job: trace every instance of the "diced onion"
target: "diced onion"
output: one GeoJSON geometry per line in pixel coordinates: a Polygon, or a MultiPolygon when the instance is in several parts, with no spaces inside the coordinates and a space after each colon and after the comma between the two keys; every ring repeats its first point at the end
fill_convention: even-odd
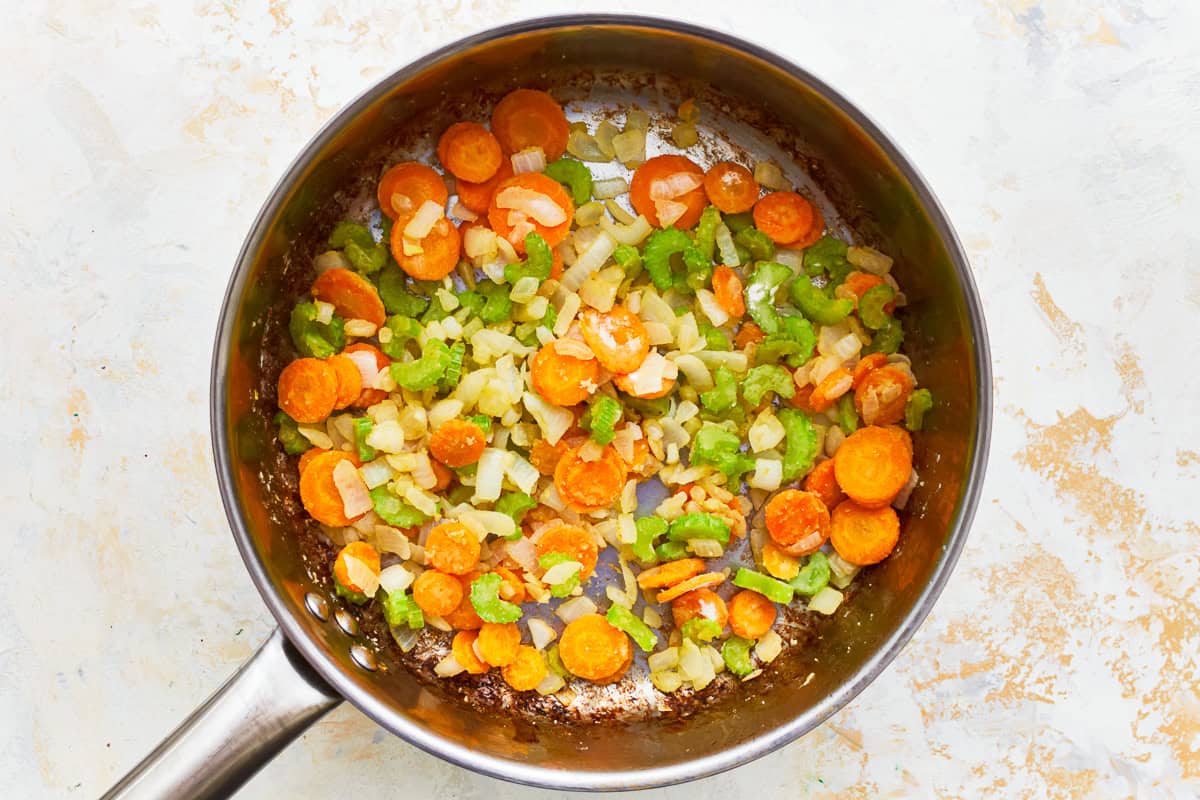
{"type": "Polygon", "coordinates": [[[480,226],[470,226],[463,237],[463,249],[468,258],[473,260],[486,258],[490,259],[496,256],[499,248],[498,237],[491,229],[480,226]]]}
{"type": "Polygon", "coordinates": [[[355,518],[373,509],[373,505],[366,486],[353,463],[348,460],[340,460],[333,470],[333,480],[343,504],[345,515],[350,518],[355,518]]]}
{"type": "Polygon", "coordinates": [[[658,672],[676,667],[679,663],[679,657],[680,655],[678,647],[669,647],[661,651],[653,653],[648,657],[647,662],[648,667],[651,672],[658,672]]]}
{"type": "Polygon", "coordinates": [[[597,611],[597,607],[595,603],[586,596],[578,596],[567,600],[561,604],[555,612],[558,617],[568,624],[578,618],[597,611]]]}
{"type": "Polygon", "coordinates": [[[612,156],[606,154],[594,137],[589,134],[585,128],[575,128],[569,133],[567,149],[570,154],[583,161],[602,162],[610,161],[612,156]]]}
{"type": "Polygon", "coordinates": [[[461,220],[468,222],[476,221],[480,216],[466,207],[460,200],[456,200],[449,211],[451,215],[461,220]]]}
{"type": "Polygon", "coordinates": [[[493,202],[497,208],[514,210],[521,213],[547,227],[554,227],[567,221],[566,212],[551,198],[545,194],[518,186],[509,186],[495,195],[493,202]]]}
{"type": "Polygon", "coordinates": [[[662,615],[656,609],[648,605],[644,607],[642,617],[644,622],[651,628],[661,628],[664,622],[662,615]]]}
{"type": "Polygon", "coordinates": [[[721,223],[717,227],[715,235],[715,242],[720,253],[722,264],[729,266],[740,266],[740,261],[731,232],[725,224],[721,223]]]}
{"type": "Polygon", "coordinates": [[[635,220],[634,216],[613,198],[604,199],[605,206],[616,222],[625,225],[632,224],[635,220]]]}
{"type": "Polygon", "coordinates": [[[384,458],[378,458],[362,465],[359,470],[363,480],[368,489],[372,489],[384,484],[392,478],[394,473],[390,466],[384,458]]]}
{"type": "Polygon", "coordinates": [[[612,222],[606,219],[602,219],[600,224],[602,229],[618,243],[633,246],[639,244],[651,234],[653,229],[648,220],[644,216],[640,215],[632,222],[624,225],[612,222]]]}
{"type": "Polygon", "coordinates": [[[318,274],[335,268],[350,269],[354,268],[352,264],[342,251],[331,250],[322,253],[317,256],[314,261],[314,266],[318,274]]]}
{"type": "Polygon", "coordinates": [[[344,326],[345,335],[357,337],[369,337],[375,335],[377,328],[375,324],[366,320],[358,319],[350,319],[345,321],[344,326]]]}
{"type": "Polygon", "coordinates": [[[376,423],[365,439],[365,443],[369,446],[386,453],[401,453],[404,449],[406,438],[404,429],[398,420],[387,420],[376,423]]]}
{"type": "Polygon", "coordinates": [[[557,633],[548,623],[541,619],[536,617],[532,617],[527,620],[527,625],[529,629],[531,640],[535,648],[539,650],[543,650],[557,637],[557,633]]]}
{"type": "Polygon", "coordinates": [[[560,337],[566,335],[577,314],[581,307],[581,301],[578,295],[573,292],[566,295],[558,309],[558,316],[553,330],[553,334],[560,337]]]}
{"type": "Polygon", "coordinates": [[[892,258],[870,247],[850,246],[847,251],[846,258],[849,263],[862,270],[873,274],[883,276],[889,273],[894,263],[892,258]]]}
{"type": "Polygon", "coordinates": [[[910,473],[909,479],[905,485],[892,501],[892,506],[898,510],[903,510],[919,482],[919,476],[914,468],[910,473]]]}
{"type": "Polygon", "coordinates": [[[755,181],[764,188],[776,190],[783,190],[791,188],[785,179],[781,169],[775,164],[769,161],[756,163],[753,173],[755,181]]]}
{"type": "Polygon", "coordinates": [[[434,668],[434,673],[439,677],[445,678],[460,674],[465,671],[465,667],[461,665],[451,652],[441,660],[434,668]]]}
{"type": "Polygon", "coordinates": [[[759,639],[754,649],[755,654],[759,660],[765,664],[773,661],[782,652],[783,646],[783,639],[774,629],[770,630],[759,639]]]}
{"type": "Polygon", "coordinates": [[[842,603],[844,597],[843,593],[831,586],[827,585],[809,600],[808,609],[826,615],[832,615],[842,603]]]}
{"type": "Polygon", "coordinates": [[[621,177],[612,178],[594,181],[592,194],[596,199],[601,200],[617,197],[625,193],[629,190],[629,183],[625,178],[621,177]]]}
{"type": "Polygon", "coordinates": [[[627,125],[626,130],[613,137],[612,144],[616,157],[625,167],[632,168],[638,166],[645,160],[646,138],[646,132],[644,128],[631,128],[627,125]]]}
{"type": "Polygon", "coordinates": [[[478,461],[475,490],[473,499],[477,501],[496,501],[500,496],[504,474],[504,451],[494,448],[486,448],[478,461]]]}
{"type": "Polygon", "coordinates": [[[552,445],[556,444],[575,422],[575,418],[570,410],[553,405],[534,393],[525,392],[523,396],[523,404],[540,427],[544,438],[552,445]]]}
{"type": "Polygon", "coordinates": [[[326,431],[316,427],[307,425],[298,425],[297,428],[299,433],[307,439],[311,444],[320,449],[328,450],[333,448],[333,441],[326,431]]]}
{"type": "Polygon", "coordinates": [[[318,300],[313,302],[316,309],[316,321],[326,325],[330,323],[334,315],[335,309],[333,304],[318,300]]]}
{"type": "Polygon", "coordinates": [[[722,307],[712,292],[706,289],[697,289],[696,296],[700,309],[715,327],[720,327],[729,321],[729,315],[722,307]]]}
{"type": "Polygon", "coordinates": [[[780,248],[776,250],[777,251],[773,260],[791,268],[795,273],[799,273],[803,267],[803,251],[780,248]]]}
{"type": "Polygon", "coordinates": [[[707,366],[695,355],[680,354],[675,356],[673,360],[679,372],[683,374],[690,386],[698,392],[708,391],[714,387],[714,380],[707,366]]]}
{"type": "Polygon", "coordinates": [[[444,210],[442,205],[432,200],[425,200],[418,209],[416,213],[403,228],[403,237],[412,240],[418,241],[428,236],[437,222],[444,217],[444,210]]]}
{"type": "Polygon", "coordinates": [[[782,463],[779,459],[759,458],[755,460],[755,469],[747,482],[750,487],[767,491],[776,491],[782,483],[782,463]]]}
{"type": "Polygon", "coordinates": [[[421,631],[415,629],[411,629],[405,626],[391,628],[391,634],[403,653],[408,653],[415,647],[421,631]]]}
{"type": "Polygon", "coordinates": [[[592,273],[600,269],[616,249],[617,240],[605,230],[601,230],[594,241],[580,255],[576,263],[565,272],[560,280],[561,285],[569,291],[576,291],[592,273]]]}
{"type": "Polygon", "coordinates": [[[534,689],[539,695],[544,696],[550,695],[560,691],[565,685],[565,680],[559,675],[552,671],[548,671],[545,677],[534,689]]]}
{"type": "Polygon", "coordinates": [[[724,548],[718,541],[710,539],[692,539],[687,542],[687,548],[693,555],[703,558],[720,558],[724,553],[724,548]]]}
{"type": "Polygon", "coordinates": [[[681,171],[652,181],[649,190],[651,200],[673,200],[695,190],[703,185],[703,177],[687,171],[681,171]]]}
{"type": "Polygon", "coordinates": [[[526,572],[531,574],[537,570],[537,556],[535,546],[526,536],[514,541],[508,541],[504,543],[505,553],[526,572]]]}
{"type": "Polygon", "coordinates": [[[680,647],[679,668],[683,677],[691,682],[696,690],[703,690],[716,676],[715,669],[711,660],[691,639],[684,639],[680,647]]]}
{"type": "Polygon", "coordinates": [[[823,449],[826,456],[830,458],[834,457],[845,439],[845,434],[840,427],[835,425],[830,428],[826,433],[823,449]]]}
{"type": "Polygon", "coordinates": [[[582,563],[575,561],[565,561],[547,569],[540,579],[544,584],[552,586],[562,583],[569,580],[581,571],[582,567],[582,563]]]}
{"type": "Polygon", "coordinates": [[[558,354],[571,357],[582,360],[591,360],[595,358],[595,355],[588,345],[582,340],[569,337],[566,337],[555,340],[554,345],[554,349],[558,354]]]}
{"type": "Polygon", "coordinates": [[[543,149],[539,146],[532,146],[513,154],[510,159],[514,175],[532,172],[541,172],[545,170],[547,164],[543,149]]]}
{"type": "Polygon", "coordinates": [[[415,576],[401,564],[395,564],[382,570],[379,576],[379,585],[388,594],[405,591],[415,580],[415,576]]]}
{"type": "Polygon", "coordinates": [[[593,274],[584,280],[578,291],[581,302],[601,312],[609,312],[615,305],[619,284],[602,279],[601,274],[593,274]]]}
{"type": "Polygon", "coordinates": [[[384,525],[376,525],[374,529],[374,536],[377,548],[381,553],[393,553],[407,559],[411,557],[412,546],[410,541],[400,530],[384,525]]]}
{"type": "Polygon", "coordinates": [[[660,225],[666,227],[670,227],[688,211],[688,206],[684,203],[679,202],[672,200],[654,200],[656,214],[658,217],[660,225]]]}
{"type": "Polygon", "coordinates": [[[656,350],[652,349],[639,367],[627,376],[635,395],[649,395],[661,391],[664,381],[674,380],[678,376],[679,370],[678,364],[667,359],[656,350]]]}
{"type": "Polygon", "coordinates": [[[540,282],[538,278],[531,276],[526,276],[517,280],[510,292],[509,296],[512,301],[516,303],[525,303],[531,300],[537,293],[540,282]]]}

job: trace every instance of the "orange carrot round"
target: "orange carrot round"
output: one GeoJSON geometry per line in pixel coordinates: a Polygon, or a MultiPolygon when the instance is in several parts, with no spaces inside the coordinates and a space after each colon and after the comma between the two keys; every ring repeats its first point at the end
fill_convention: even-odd
{"type": "Polygon", "coordinates": [[[458,231],[448,218],[442,217],[434,225],[428,234],[418,242],[423,252],[406,255],[404,251],[404,227],[398,223],[392,227],[390,243],[393,256],[401,268],[410,276],[419,280],[440,280],[452,272],[457,265],[461,250],[461,239],[458,231]]]}
{"type": "Polygon", "coordinates": [[[311,447],[299,456],[297,468],[298,474],[302,475],[307,467],[316,456],[330,451],[315,447],[311,447]]]}
{"type": "Polygon", "coordinates": [[[723,628],[728,621],[728,613],[725,601],[711,589],[701,588],[683,594],[672,601],[672,614],[676,627],[681,627],[688,621],[696,618],[707,619],[716,622],[723,628]]]}
{"type": "Polygon", "coordinates": [[[457,608],[444,616],[444,620],[452,627],[457,630],[478,630],[484,623],[475,610],[473,605],[470,601],[470,592],[471,584],[482,572],[472,571],[458,577],[463,591],[462,599],[457,608]]]}
{"type": "Polygon", "coordinates": [[[642,571],[637,577],[638,584],[644,590],[673,586],[702,573],[706,567],[705,562],[698,558],[685,558],[666,562],[660,565],[642,571]]]}
{"type": "Polygon", "coordinates": [[[804,480],[804,490],[817,495],[828,509],[833,508],[845,498],[844,494],[837,483],[834,472],[834,463],[832,459],[827,459],[818,463],[804,480]]]}
{"type": "Polygon", "coordinates": [[[487,442],[485,432],[473,422],[459,419],[451,419],[439,426],[428,438],[428,449],[433,458],[448,467],[459,468],[478,462],[486,447],[487,442]]]}
{"type": "Polygon", "coordinates": [[[433,569],[424,571],[413,583],[413,599],[421,610],[427,615],[439,617],[452,613],[463,600],[463,588],[457,577],[433,569]]]}
{"type": "Polygon", "coordinates": [[[432,201],[444,206],[448,199],[448,192],[442,176],[429,166],[416,162],[403,162],[388,169],[381,178],[377,190],[378,203],[384,214],[397,222],[394,228],[403,228],[425,201],[432,201]]]}
{"type": "MultiPolygon", "coordinates": [[[[570,231],[575,209],[573,200],[562,184],[541,173],[524,173],[509,178],[497,185],[488,208],[488,220],[496,234],[508,240],[518,253],[525,253],[525,233],[537,232],[552,249],[562,242],[570,231]],[[543,213],[542,209],[549,201],[557,206],[563,221],[551,224],[542,222],[537,215],[543,213]],[[526,201],[535,203],[537,210],[527,205],[526,201]]],[[[545,213],[554,210],[546,207],[545,213]]]]}
{"type": "Polygon", "coordinates": [[[354,463],[354,458],[344,450],[326,450],[313,457],[300,475],[300,502],[312,518],[323,524],[335,528],[343,528],[355,521],[346,516],[342,497],[333,481],[333,471],[340,461],[345,460],[354,463]]]}
{"type": "Polygon", "coordinates": [[[798,193],[787,191],[777,191],[767,195],[756,203],[753,212],[754,225],[777,244],[788,245],[800,239],[809,231],[813,220],[813,205],[798,193]]]}
{"type": "Polygon", "coordinates": [[[875,508],[865,508],[849,499],[836,506],[833,512],[831,542],[838,555],[852,564],[863,566],[878,563],[887,557],[898,543],[900,532],[898,516],[890,506],[875,508]]]}
{"type": "Polygon", "coordinates": [[[633,658],[633,652],[631,647],[628,654],[623,662],[615,671],[608,675],[591,681],[595,685],[606,685],[618,682],[623,678],[632,666],[633,658]]]}
{"type": "Polygon", "coordinates": [[[428,535],[425,546],[426,563],[438,570],[454,575],[462,575],[471,571],[478,563],[481,550],[480,543],[476,535],[458,521],[447,521],[433,528],[428,535]]]}
{"type": "Polygon", "coordinates": [[[676,385],[677,379],[664,374],[661,376],[658,387],[652,391],[640,391],[635,383],[633,374],[615,374],[612,378],[614,384],[624,393],[643,399],[656,399],[667,396],[676,385]]]}
{"type": "Polygon", "coordinates": [[[455,658],[464,668],[468,674],[476,675],[488,672],[490,668],[488,664],[479,659],[474,649],[474,645],[478,637],[478,630],[459,630],[452,639],[452,652],[455,658]]]}
{"type": "Polygon", "coordinates": [[[735,337],[734,344],[736,349],[743,350],[751,344],[757,343],[763,340],[767,334],[756,324],[752,322],[746,322],[741,325],[735,337]]]}
{"type": "Polygon", "coordinates": [[[871,353],[862,357],[855,367],[853,375],[853,380],[852,387],[857,388],[868,373],[882,366],[887,363],[887,356],[882,353],[871,353]]]}
{"type": "MultiPolygon", "coordinates": [[[[366,352],[371,353],[375,360],[376,372],[381,371],[391,363],[390,359],[376,347],[366,342],[357,342],[346,347],[342,353],[366,352]]],[[[365,408],[383,401],[387,398],[387,392],[381,389],[369,388],[364,387],[352,405],[359,408],[365,408]]]]}
{"type": "Polygon", "coordinates": [[[339,410],[347,407],[358,398],[362,390],[362,379],[361,374],[354,362],[343,354],[337,354],[324,360],[334,370],[336,381],[336,397],[334,409],[339,410]]]}
{"type": "Polygon", "coordinates": [[[339,552],[335,560],[333,570],[338,582],[348,589],[354,592],[362,592],[363,588],[352,582],[349,576],[347,560],[352,559],[358,560],[377,576],[381,569],[380,555],[369,543],[358,541],[346,545],[339,552]]]}
{"type": "Polygon", "coordinates": [[[838,367],[821,380],[809,397],[808,404],[813,411],[820,412],[827,410],[844,394],[852,387],[852,374],[846,369],[838,367]]]}
{"type": "MultiPolygon", "coordinates": [[[[853,295],[856,309],[859,301],[866,291],[885,282],[882,277],[866,272],[854,271],[848,274],[841,285],[850,291],[853,295]]],[[[896,307],[894,299],[882,307],[886,313],[893,313],[896,307]]]]}
{"type": "Polygon", "coordinates": [[[777,617],[777,608],[772,602],[759,593],[749,590],[742,590],[732,597],[728,606],[728,624],[736,635],[749,639],[758,639],[770,630],[777,617]]]}
{"type": "Polygon", "coordinates": [[[735,214],[750,210],[758,199],[760,188],[749,169],[735,162],[723,161],[710,168],[704,179],[704,188],[710,202],[722,212],[728,214],[735,214]]]}
{"type": "Polygon", "coordinates": [[[442,492],[449,488],[456,475],[447,467],[435,460],[431,460],[431,467],[435,476],[436,482],[432,488],[433,492],[442,492]]]}
{"type": "Polygon", "coordinates": [[[493,111],[491,121],[492,131],[505,151],[511,154],[533,146],[541,147],[548,163],[562,157],[566,150],[569,133],[569,124],[560,104],[544,91],[527,89],[518,89],[511,92],[499,101],[493,111]]]}
{"type": "Polygon", "coordinates": [[[735,320],[744,316],[746,311],[742,283],[736,271],[727,266],[722,265],[715,268],[712,277],[712,287],[718,305],[735,320]]]}
{"type": "Polygon", "coordinates": [[[504,159],[498,141],[494,135],[480,124],[472,122],[458,122],[449,126],[439,139],[437,150],[438,157],[444,167],[457,179],[477,183],[485,182],[495,175],[504,159]]]}
{"type": "Polygon", "coordinates": [[[530,691],[536,688],[548,674],[548,667],[545,655],[540,651],[528,645],[520,645],[518,649],[516,656],[512,662],[502,668],[502,676],[507,684],[516,691],[530,691]]]}
{"type": "Polygon", "coordinates": [[[768,503],[765,510],[766,527],[771,539],[788,555],[799,556],[816,551],[829,537],[829,512],[819,496],[811,492],[789,489],[777,493],[768,503]]]}
{"type": "Polygon", "coordinates": [[[562,456],[570,447],[561,439],[555,444],[550,444],[548,440],[539,439],[532,445],[529,455],[530,461],[540,474],[547,476],[553,475],[558,463],[562,456]]]}
{"type": "Polygon", "coordinates": [[[806,382],[798,387],[792,398],[786,399],[789,406],[809,412],[815,413],[815,409],[811,405],[811,397],[814,392],[814,387],[810,384],[806,382]]]}
{"type": "Polygon", "coordinates": [[[809,247],[817,242],[824,235],[825,225],[825,221],[819,207],[812,203],[813,219],[808,231],[796,241],[791,242],[788,246],[792,248],[801,249],[809,247]]]}
{"type": "Polygon", "coordinates": [[[456,181],[456,190],[461,204],[474,213],[486,215],[497,186],[504,181],[513,176],[510,159],[504,158],[496,172],[490,179],[480,183],[476,183],[460,180],[456,181]]]}
{"type": "Polygon", "coordinates": [[[627,635],[613,626],[603,617],[598,614],[588,614],[578,617],[565,627],[559,645],[559,655],[565,668],[572,674],[587,680],[600,680],[608,678],[620,669],[633,652],[627,635]]]}
{"type": "Polygon", "coordinates": [[[849,498],[866,507],[887,506],[907,483],[912,469],[912,450],[911,441],[905,432],[895,427],[868,426],[859,429],[844,440],[834,457],[835,473],[838,483],[849,498]]]}
{"type": "Polygon", "coordinates": [[[637,316],[620,304],[605,312],[601,312],[589,307],[582,316],[580,328],[585,341],[603,367],[613,373],[630,373],[635,371],[645,359],[649,351],[649,339],[645,326],[637,316]]]}
{"type": "Polygon", "coordinates": [[[338,397],[336,372],[322,360],[311,358],[300,358],[289,363],[282,371],[278,379],[277,392],[278,405],[288,416],[300,423],[311,424],[325,420],[333,410],[338,397]]]}
{"type": "Polygon", "coordinates": [[[360,319],[368,321],[377,326],[383,325],[386,319],[386,313],[381,299],[374,285],[368,280],[357,273],[343,268],[334,268],[321,273],[314,282],[311,288],[311,293],[315,299],[331,303],[338,315],[348,319],[360,319]]]}
{"type": "Polygon", "coordinates": [[[497,566],[492,570],[503,579],[498,594],[501,599],[519,605],[525,601],[527,591],[524,583],[520,576],[515,571],[504,566],[497,566]]]}
{"type": "Polygon", "coordinates": [[[520,631],[516,623],[507,623],[501,624],[484,622],[479,630],[476,646],[483,661],[494,667],[503,667],[513,662],[517,657],[520,644],[520,631]]]}
{"type": "Polygon", "coordinates": [[[634,173],[630,187],[630,201],[637,213],[644,216],[655,227],[667,227],[660,219],[659,210],[674,207],[670,204],[683,204],[682,214],[670,224],[681,231],[695,227],[708,201],[704,188],[704,172],[698,165],[682,155],[661,155],[646,160],[634,173]],[[695,186],[676,195],[673,183],[695,186]]]}
{"type": "Polygon", "coordinates": [[[599,458],[592,461],[585,461],[580,454],[581,447],[573,448],[565,453],[555,470],[554,483],[560,497],[569,507],[582,513],[601,510],[612,505],[620,494],[626,481],[627,466],[613,447],[609,445],[603,447],[599,458]]]}
{"type": "Polygon", "coordinates": [[[560,522],[544,528],[536,544],[536,551],[539,557],[554,553],[560,553],[568,556],[581,564],[580,577],[581,581],[586,581],[594,571],[598,557],[598,546],[594,539],[583,529],[576,525],[560,522]]]}
{"type": "Polygon", "coordinates": [[[574,356],[559,353],[553,343],[542,347],[530,360],[530,377],[534,390],[550,403],[565,407],[577,405],[590,397],[597,387],[600,373],[600,363],[595,359],[581,359],[574,356]]]}
{"type": "Polygon", "coordinates": [[[864,423],[868,425],[889,425],[899,423],[904,417],[905,407],[915,385],[908,372],[897,367],[883,366],[865,373],[854,394],[854,405],[864,423]]]}

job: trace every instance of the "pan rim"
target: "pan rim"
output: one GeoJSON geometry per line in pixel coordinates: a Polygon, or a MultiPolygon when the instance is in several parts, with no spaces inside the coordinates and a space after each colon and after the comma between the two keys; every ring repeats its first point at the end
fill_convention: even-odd
{"type": "Polygon", "coordinates": [[[982,493],[991,436],[992,410],[990,349],[982,305],[965,252],[940,202],[913,163],[881,127],[827,82],[775,52],[741,38],[696,24],[638,14],[566,14],[531,18],[489,29],[454,41],[416,59],[372,84],[328,120],[297,154],[267,196],[243,242],[222,301],[210,371],[210,433],[221,500],[241,557],[260,595],[290,642],[337,692],[383,728],[424,751],[469,770],[512,782],[549,789],[607,791],[661,787],[712,776],[766,755],[810,732],[854,699],[885,670],[921,626],[946,585],[961,554],[982,493]],[[680,34],[728,47],[804,82],[858,125],[887,156],[912,187],[942,241],[959,278],[974,345],[971,350],[975,373],[977,409],[965,488],[940,560],[907,616],[884,644],[837,688],[802,714],[740,744],[703,757],[643,770],[588,771],[556,769],[480,754],[393,712],[371,692],[356,683],[309,638],[273,587],[255,550],[237,502],[225,402],[228,385],[228,353],[238,309],[235,304],[267,232],[286,195],[324,146],[356,117],[397,84],[409,80],[459,51],[516,35],[558,28],[582,26],[632,28],[661,33],[680,34]]]}

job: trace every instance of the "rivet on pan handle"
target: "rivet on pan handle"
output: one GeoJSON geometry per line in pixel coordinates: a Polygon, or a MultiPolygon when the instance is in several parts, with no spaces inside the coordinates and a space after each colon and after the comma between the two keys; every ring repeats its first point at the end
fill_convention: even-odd
{"type": "Polygon", "coordinates": [[[252,658],[148,756],[106,794],[100,800],[205,800],[228,797],[301,733],[342,700],[294,649],[277,628],[252,658]]]}

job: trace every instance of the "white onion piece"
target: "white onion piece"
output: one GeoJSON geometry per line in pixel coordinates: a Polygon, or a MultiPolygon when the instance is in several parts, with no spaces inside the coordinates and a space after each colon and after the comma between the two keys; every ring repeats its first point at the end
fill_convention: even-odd
{"type": "Polygon", "coordinates": [[[504,474],[504,451],[494,448],[486,448],[480,458],[477,467],[475,491],[473,499],[477,501],[494,501],[499,498],[501,491],[504,474]]]}
{"type": "Polygon", "coordinates": [[[803,252],[801,251],[780,248],[776,250],[775,256],[773,260],[789,267],[797,274],[803,269],[803,252]]]}
{"type": "Polygon", "coordinates": [[[632,128],[627,125],[626,130],[613,137],[612,144],[616,157],[625,167],[633,168],[645,160],[646,138],[646,131],[641,128],[632,128]]]}
{"type": "Polygon", "coordinates": [[[783,639],[774,629],[770,630],[759,639],[754,650],[755,654],[759,660],[765,664],[773,661],[782,652],[783,646],[783,639]]]}
{"type": "Polygon", "coordinates": [[[329,450],[333,448],[333,443],[332,439],[326,431],[317,427],[306,425],[297,425],[298,432],[314,446],[320,449],[329,450]]]}
{"type": "Polygon", "coordinates": [[[910,473],[908,481],[892,501],[892,506],[898,510],[903,510],[919,482],[919,476],[914,468],[910,473]]]}
{"type": "Polygon", "coordinates": [[[850,246],[847,251],[846,258],[849,263],[862,270],[883,277],[889,273],[894,263],[892,258],[870,247],[850,246]]]}
{"type": "MultiPolygon", "coordinates": [[[[346,269],[353,269],[353,265],[345,255],[340,251],[332,250],[321,253],[314,259],[314,265],[318,274],[322,273],[331,269],[339,268],[346,269]]],[[[327,320],[322,324],[328,324],[327,320]]]]}
{"type": "Polygon", "coordinates": [[[358,558],[348,556],[344,560],[348,582],[353,587],[357,587],[358,591],[370,598],[374,596],[379,587],[379,576],[366,564],[358,558]]]}
{"type": "Polygon", "coordinates": [[[766,189],[782,190],[791,188],[785,179],[781,169],[775,164],[769,161],[756,163],[753,173],[754,181],[766,189]]]}
{"type": "Polygon", "coordinates": [[[583,565],[579,562],[573,561],[567,561],[556,565],[546,570],[541,579],[544,584],[551,586],[557,585],[566,582],[581,571],[583,565]]]}
{"type": "Polygon", "coordinates": [[[540,695],[544,696],[554,694],[560,691],[565,685],[564,679],[559,675],[551,671],[548,671],[545,678],[535,687],[535,691],[540,695]]]}
{"type": "Polygon", "coordinates": [[[434,669],[435,674],[439,677],[451,677],[465,671],[465,667],[450,653],[437,664],[434,669]]]}
{"type": "Polygon", "coordinates": [[[674,363],[678,369],[686,378],[689,384],[698,392],[703,392],[712,389],[714,385],[713,377],[707,366],[695,355],[681,354],[674,357],[674,363]]]}
{"type": "Polygon", "coordinates": [[[676,667],[679,663],[679,647],[669,647],[661,651],[653,653],[647,658],[647,665],[651,672],[659,672],[676,667]]]}
{"type": "Polygon", "coordinates": [[[560,280],[561,285],[568,291],[574,292],[579,289],[587,278],[602,267],[616,249],[617,240],[605,230],[602,229],[588,248],[580,254],[575,264],[564,273],[560,280]]]}
{"type": "Polygon", "coordinates": [[[335,311],[334,305],[323,301],[317,300],[313,302],[316,309],[316,321],[322,324],[327,325],[331,322],[335,311]]]}
{"type": "Polygon", "coordinates": [[[523,396],[523,403],[526,409],[538,424],[542,431],[543,436],[551,445],[556,444],[574,423],[575,419],[571,411],[551,404],[536,394],[526,391],[523,396]]]}
{"type": "Polygon", "coordinates": [[[514,175],[532,172],[543,172],[546,167],[546,159],[543,149],[539,146],[533,146],[513,154],[510,159],[514,175]]]}
{"type": "Polygon", "coordinates": [[[367,388],[373,388],[379,370],[374,354],[369,351],[360,350],[360,351],[346,352],[342,353],[353,362],[358,369],[361,377],[363,386],[367,388]]]}
{"type": "Polygon", "coordinates": [[[629,190],[629,183],[625,178],[621,177],[606,179],[594,181],[592,194],[596,199],[601,200],[617,197],[625,193],[629,190]]]}
{"type": "Polygon", "coordinates": [[[678,377],[679,369],[678,364],[667,359],[656,350],[652,349],[637,370],[626,376],[629,381],[634,394],[639,396],[655,394],[661,391],[664,381],[672,381],[678,377]]]}
{"type": "Polygon", "coordinates": [[[400,530],[384,525],[377,525],[374,529],[374,536],[377,548],[381,553],[393,553],[405,559],[410,558],[412,546],[410,540],[400,530]]]}
{"type": "Polygon", "coordinates": [[[474,259],[495,257],[498,251],[497,235],[490,229],[479,226],[470,226],[463,238],[463,248],[468,258],[474,259]]]}
{"type": "Polygon", "coordinates": [[[403,232],[403,237],[412,240],[418,241],[429,235],[435,225],[444,215],[444,210],[442,205],[431,200],[425,200],[418,209],[416,213],[406,225],[403,232]]]}
{"type": "Polygon", "coordinates": [[[402,565],[396,564],[383,569],[379,576],[379,586],[388,594],[405,591],[415,581],[415,576],[402,565]]]}
{"type": "Polygon", "coordinates": [[[461,220],[469,222],[476,221],[480,216],[466,207],[460,200],[456,200],[449,211],[451,215],[461,220]]]}
{"type": "Polygon", "coordinates": [[[755,462],[755,470],[747,481],[750,487],[767,491],[776,491],[782,483],[782,463],[779,459],[757,458],[755,462]]]}
{"type": "Polygon", "coordinates": [[[519,565],[524,571],[533,574],[538,568],[535,544],[527,538],[523,537],[514,541],[505,541],[505,551],[509,557],[519,565]]]}
{"type": "Polygon", "coordinates": [[[536,617],[532,617],[527,620],[527,625],[529,629],[531,640],[535,648],[539,650],[543,650],[557,637],[557,633],[548,623],[541,619],[536,617]]]}
{"type": "Polygon", "coordinates": [[[414,648],[420,635],[420,631],[408,628],[407,626],[391,627],[391,632],[394,639],[402,652],[408,653],[414,648]]]}
{"type": "Polygon", "coordinates": [[[715,235],[715,242],[720,254],[722,263],[728,266],[735,267],[740,265],[740,261],[731,232],[725,224],[721,223],[717,227],[715,235]]]}
{"type": "Polygon", "coordinates": [[[493,201],[498,208],[515,210],[524,214],[546,227],[554,227],[567,221],[567,214],[553,199],[543,193],[517,186],[510,186],[497,194],[493,201]]]}
{"type": "Polygon", "coordinates": [[[650,198],[654,200],[673,200],[695,190],[704,184],[702,177],[690,172],[681,171],[652,181],[649,192],[650,198]]]}
{"type": "Polygon", "coordinates": [[[392,478],[394,473],[385,458],[378,458],[370,462],[363,464],[360,468],[360,474],[364,482],[368,489],[372,489],[384,484],[392,478]]]}
{"type": "Polygon", "coordinates": [[[633,222],[624,225],[612,222],[606,219],[602,219],[600,225],[602,230],[619,243],[633,246],[639,244],[652,233],[653,228],[647,219],[640,214],[633,222]]]}
{"type": "Polygon", "coordinates": [[[713,292],[706,289],[697,289],[696,294],[697,300],[701,310],[713,325],[719,328],[729,321],[729,315],[721,306],[717,300],[713,292]]]}
{"type": "Polygon", "coordinates": [[[555,612],[558,617],[568,624],[578,618],[597,611],[597,605],[590,599],[586,595],[574,597],[562,603],[555,612]]]}
{"type": "Polygon", "coordinates": [[[688,208],[686,204],[671,200],[656,200],[654,202],[656,213],[660,225],[665,228],[671,226],[687,212],[688,208]]]}
{"type": "Polygon", "coordinates": [[[348,460],[340,460],[333,470],[333,480],[343,504],[344,512],[347,517],[353,519],[373,509],[373,504],[366,486],[353,463],[348,460]]]}
{"type": "Polygon", "coordinates": [[[808,605],[808,609],[826,615],[832,615],[842,603],[844,596],[841,592],[831,586],[826,586],[810,599],[808,605]]]}

